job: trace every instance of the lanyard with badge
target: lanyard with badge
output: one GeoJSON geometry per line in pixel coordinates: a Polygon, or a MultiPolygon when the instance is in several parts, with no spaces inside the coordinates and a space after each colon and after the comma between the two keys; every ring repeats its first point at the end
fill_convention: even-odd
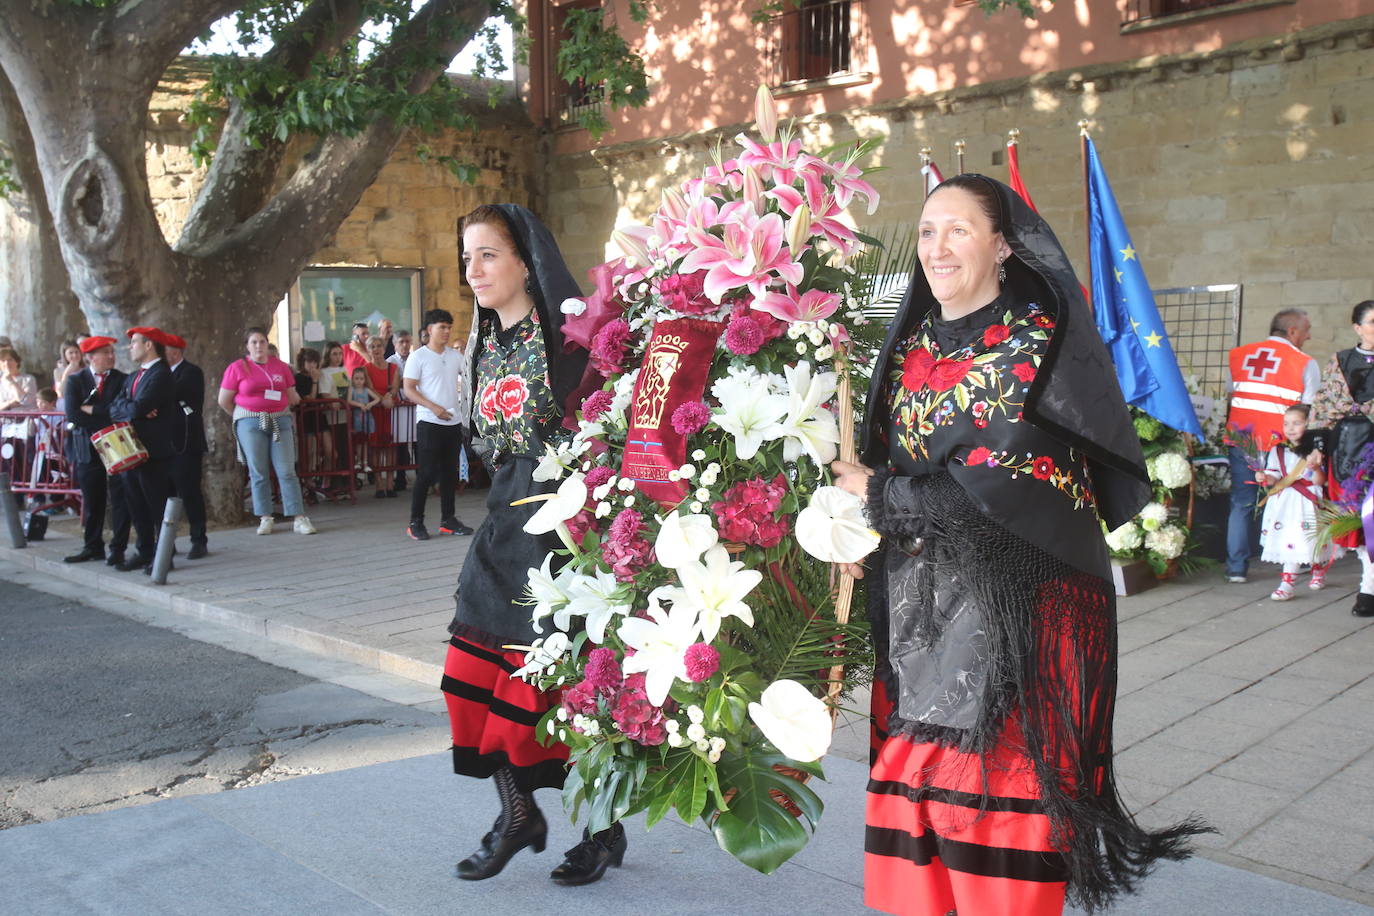
{"type": "Polygon", "coordinates": [[[271,374],[261,364],[248,360],[264,374],[268,381],[268,388],[261,393],[264,399],[270,401],[281,401],[283,392],[274,388],[275,383],[271,374]]]}

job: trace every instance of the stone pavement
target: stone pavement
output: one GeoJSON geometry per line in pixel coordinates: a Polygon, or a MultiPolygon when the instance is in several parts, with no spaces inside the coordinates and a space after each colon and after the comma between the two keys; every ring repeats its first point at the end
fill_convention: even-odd
{"type": "MultiPolygon", "coordinates": [[[[1216,571],[1170,582],[1121,602],[1121,675],[1117,721],[1117,762],[1122,794],[1147,825],[1159,825],[1196,812],[1221,831],[1200,839],[1202,858],[1161,871],[1147,894],[1187,893],[1174,910],[1133,900],[1116,910],[1122,913],[1374,913],[1374,881],[1374,659],[1372,623],[1349,615],[1359,572],[1354,557],[1337,563],[1323,592],[1300,587],[1297,599],[1284,603],[1267,600],[1278,575],[1259,564],[1249,585],[1226,585],[1216,571]],[[1289,900],[1299,887],[1322,893],[1289,900]]],[[[306,538],[286,532],[258,538],[252,528],[212,532],[209,559],[179,562],[166,587],[90,564],[66,567],[59,558],[79,546],[69,523],[57,523],[46,541],[22,550],[0,549],[0,559],[91,588],[428,684],[438,684],[453,588],[468,539],[442,536],[420,544],[404,537],[405,500],[367,500],[355,506],[323,506],[311,512],[321,534],[306,538]]],[[[862,716],[849,716],[838,737],[831,764],[841,775],[866,754],[862,716]]],[[[827,818],[858,818],[863,766],[855,764],[843,803],[832,805],[827,818]]],[[[484,515],[481,493],[459,497],[459,515],[474,527],[484,515]]],[[[428,912],[362,893],[379,908],[359,912],[428,912]]],[[[858,857],[840,870],[842,882],[859,883],[858,857]]],[[[463,898],[497,912],[486,893],[463,898]]],[[[441,852],[447,863],[455,852],[446,840],[441,852]]],[[[69,829],[54,823],[21,830],[69,829]]],[[[175,804],[193,807],[203,802],[184,798],[175,804]]],[[[698,912],[687,903],[673,913],[698,912]]]]}

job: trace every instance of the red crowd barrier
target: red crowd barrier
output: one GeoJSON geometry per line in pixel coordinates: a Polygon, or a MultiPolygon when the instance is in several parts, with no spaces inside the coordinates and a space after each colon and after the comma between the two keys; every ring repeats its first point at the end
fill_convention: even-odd
{"type": "Polygon", "coordinates": [[[36,496],[45,502],[40,508],[69,506],[80,513],[81,495],[66,456],[68,430],[63,412],[32,410],[0,411],[0,473],[9,473],[13,492],[36,496]]]}

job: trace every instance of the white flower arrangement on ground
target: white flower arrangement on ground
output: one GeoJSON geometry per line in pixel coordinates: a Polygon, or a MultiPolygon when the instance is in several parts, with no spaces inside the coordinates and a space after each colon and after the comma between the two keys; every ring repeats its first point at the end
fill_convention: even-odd
{"type": "Polygon", "coordinates": [[[771,96],[760,90],[761,142],[741,134],[737,158],[718,157],[704,175],[667,190],[649,226],[622,226],[612,237],[625,255],[592,271],[597,293],[563,303],[566,336],[587,342],[595,375],[584,381],[577,431],[569,444],[549,450],[539,469],[544,479],[563,481],[531,522],[542,530],[559,530],[567,549],[530,572],[530,603],[541,638],[523,672],[541,688],[564,687],[562,702],[540,728],[572,748],[564,804],[574,815],[586,803],[592,831],[642,810],[650,827],[673,809],[685,820],[705,819],[721,847],[759,871],[770,872],[804,846],[822,808],[815,793],[778,767],[816,776],[830,740],[829,673],[845,666],[844,690],[866,675],[871,664],[861,627],[835,620],[833,562],[859,560],[877,545],[853,497],[828,485],[828,465],[838,454],[837,391],[853,308],[843,308],[856,274],[847,262],[862,242],[845,210],[857,199],[876,207],[877,195],[855,163],[863,148],[836,162],[810,156],[788,132],[776,136],[771,96]]]}

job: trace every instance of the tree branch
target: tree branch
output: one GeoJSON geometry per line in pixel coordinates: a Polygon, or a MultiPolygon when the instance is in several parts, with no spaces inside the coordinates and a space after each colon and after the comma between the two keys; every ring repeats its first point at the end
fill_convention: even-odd
{"type": "MultiPolygon", "coordinates": [[[[246,131],[247,116],[242,102],[232,100],[209,171],[174,247],[182,254],[210,250],[222,242],[226,234],[261,208],[270,197],[287,145],[274,139],[260,140],[256,147],[246,131]]],[[[299,79],[308,74],[314,58],[336,54],[367,22],[360,0],[316,0],[301,13],[260,63],[265,68],[279,67],[299,79]]]]}
{"type": "Polygon", "coordinates": [[[137,56],[143,59],[147,66],[155,66],[158,77],[176,56],[215,22],[243,6],[242,0],[134,0],[101,12],[111,39],[119,39],[110,50],[117,55],[137,56]],[[139,41],[140,47],[136,52],[123,42],[131,39],[139,41]]]}

